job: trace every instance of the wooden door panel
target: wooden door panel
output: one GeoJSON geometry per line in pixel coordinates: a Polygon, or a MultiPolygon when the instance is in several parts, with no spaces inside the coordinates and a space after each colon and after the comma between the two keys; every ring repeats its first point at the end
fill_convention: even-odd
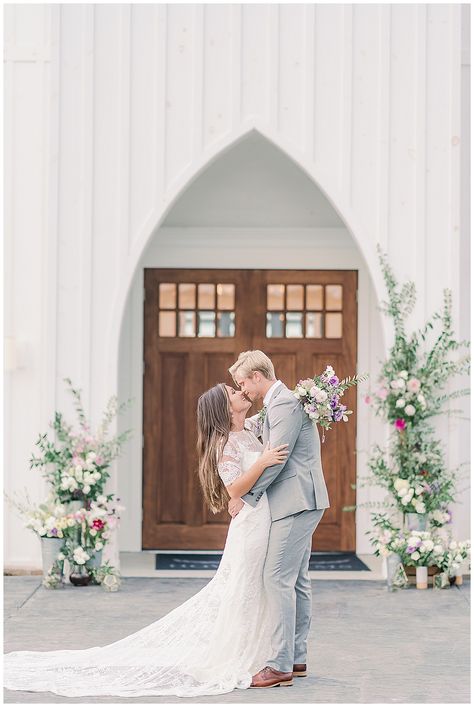
{"type": "MultiPolygon", "coordinates": [[[[241,351],[260,348],[273,360],[277,377],[292,389],[300,378],[322,372],[328,363],[332,364],[340,378],[355,374],[357,346],[356,271],[297,271],[165,269],[145,269],[144,340],[144,386],[143,510],[142,544],[144,549],[223,549],[230,516],[225,512],[213,515],[204,505],[197,478],[196,433],[196,408],[198,396],[219,381],[234,385],[227,370],[241,351]],[[304,290],[303,312],[320,305],[310,305],[315,289],[325,294],[321,311],[309,313],[325,324],[324,337],[308,338],[308,314],[302,314],[304,334],[293,338],[267,336],[267,285],[281,283],[285,293],[281,317],[284,322],[283,332],[292,337],[294,292],[304,290]],[[194,283],[196,295],[193,309],[196,322],[221,315],[218,294],[223,286],[235,288],[233,335],[211,336],[196,329],[180,337],[181,316],[194,317],[179,307],[180,283],[194,283]],[[160,283],[176,291],[175,318],[176,335],[164,335],[158,327],[164,309],[160,294],[160,283]],[[207,282],[215,287],[214,310],[200,311],[198,293],[207,282]],[[342,335],[334,335],[334,307],[339,307],[342,320],[342,335]],[[329,338],[331,316],[333,331],[329,338]]],[[[342,512],[342,506],[354,503],[355,493],[349,485],[355,481],[356,393],[353,387],[345,393],[344,402],[354,413],[349,422],[333,426],[321,447],[322,461],[331,507],[326,510],[313,542],[313,549],[324,550],[355,549],[355,531],[354,514],[342,512]]],[[[254,404],[248,414],[255,414],[261,405],[254,404]]]]}

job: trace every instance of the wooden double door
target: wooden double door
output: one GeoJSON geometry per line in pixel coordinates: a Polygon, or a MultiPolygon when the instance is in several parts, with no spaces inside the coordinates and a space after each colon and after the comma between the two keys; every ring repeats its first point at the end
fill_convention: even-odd
{"type": "MultiPolygon", "coordinates": [[[[234,385],[227,370],[242,350],[261,349],[272,358],[277,376],[291,389],[301,379],[323,371],[331,363],[340,379],[356,372],[357,350],[357,271],[149,269],[144,272],[143,489],[142,548],[147,549],[217,550],[223,548],[230,518],[225,512],[215,515],[205,508],[197,477],[196,436],[196,406],[199,395],[219,381],[234,385]]],[[[322,464],[331,506],[326,510],[313,541],[313,550],[355,550],[355,520],[353,512],[343,512],[342,508],[355,502],[356,457],[355,452],[357,412],[355,387],[345,393],[344,403],[355,412],[347,423],[335,424],[322,445],[322,464]]],[[[254,406],[248,414],[254,414],[259,406],[254,406]]]]}

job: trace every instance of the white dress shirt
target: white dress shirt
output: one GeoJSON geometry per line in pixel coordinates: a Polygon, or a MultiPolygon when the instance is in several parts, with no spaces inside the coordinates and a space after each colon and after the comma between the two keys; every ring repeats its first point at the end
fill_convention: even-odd
{"type": "Polygon", "coordinates": [[[263,401],[263,406],[267,406],[274,391],[278,386],[282,384],[281,380],[276,380],[275,382],[269,389],[265,395],[263,401]]]}

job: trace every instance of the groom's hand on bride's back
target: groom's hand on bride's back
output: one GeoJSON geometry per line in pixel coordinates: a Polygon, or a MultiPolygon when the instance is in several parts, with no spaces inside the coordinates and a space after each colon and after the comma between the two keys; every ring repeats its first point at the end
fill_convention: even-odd
{"type": "Polygon", "coordinates": [[[242,508],[244,504],[244,502],[239,498],[235,499],[230,499],[228,503],[228,511],[232,518],[233,518],[239,513],[242,508]]]}

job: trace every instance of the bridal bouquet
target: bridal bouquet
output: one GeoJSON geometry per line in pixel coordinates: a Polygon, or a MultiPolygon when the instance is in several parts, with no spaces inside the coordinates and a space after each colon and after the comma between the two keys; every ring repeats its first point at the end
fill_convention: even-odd
{"type": "Polygon", "coordinates": [[[367,379],[367,374],[348,377],[340,381],[331,365],[327,365],[323,373],[312,378],[303,379],[299,381],[293,392],[296,398],[302,402],[305,411],[314,422],[320,424],[323,429],[323,443],[325,438],[324,431],[331,428],[331,423],[340,421],[347,422],[353,412],[339,401],[348,388],[367,379]]]}

